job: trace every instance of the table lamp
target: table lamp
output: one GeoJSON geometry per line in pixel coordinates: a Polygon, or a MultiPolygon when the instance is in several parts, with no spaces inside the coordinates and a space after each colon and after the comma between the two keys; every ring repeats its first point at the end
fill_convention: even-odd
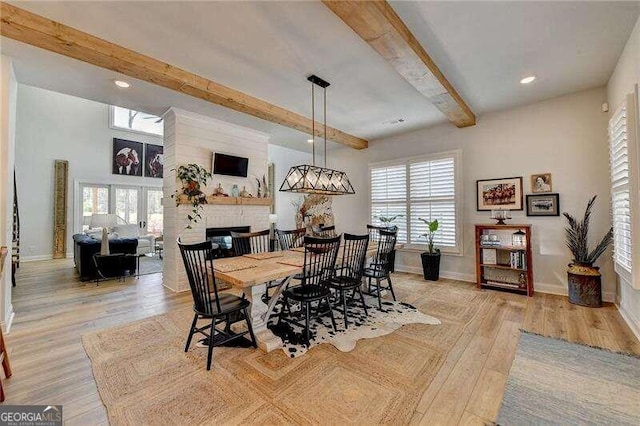
{"type": "Polygon", "coordinates": [[[91,218],[91,228],[102,228],[101,255],[109,255],[109,245],[108,238],[109,228],[116,225],[116,215],[112,214],[93,214],[91,218]]]}

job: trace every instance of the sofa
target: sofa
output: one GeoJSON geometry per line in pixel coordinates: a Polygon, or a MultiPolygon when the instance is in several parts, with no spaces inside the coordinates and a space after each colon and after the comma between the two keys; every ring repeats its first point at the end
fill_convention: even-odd
{"type": "MultiPolygon", "coordinates": [[[[101,240],[85,234],[73,234],[74,246],[74,260],[76,269],[78,272],[82,281],[92,280],[96,278],[97,272],[93,259],[93,255],[100,252],[101,246],[101,240]]],[[[137,254],[138,243],[138,239],[134,238],[114,238],[109,240],[109,249],[111,253],[137,254]]],[[[135,255],[125,259],[125,268],[131,274],[135,273],[137,264],[135,255]]],[[[105,276],[117,274],[110,274],[110,271],[103,271],[105,276]]]]}
{"type": "Polygon", "coordinates": [[[112,227],[111,230],[116,238],[133,238],[138,240],[137,253],[140,255],[155,252],[155,237],[152,235],[140,235],[140,229],[137,224],[120,224],[112,227]]]}

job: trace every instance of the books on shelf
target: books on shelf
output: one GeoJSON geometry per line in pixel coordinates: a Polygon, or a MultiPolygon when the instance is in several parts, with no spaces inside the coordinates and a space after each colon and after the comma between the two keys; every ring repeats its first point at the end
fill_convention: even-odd
{"type": "Polygon", "coordinates": [[[510,252],[510,267],[516,269],[520,269],[524,270],[527,269],[525,252],[520,251],[510,252]]]}

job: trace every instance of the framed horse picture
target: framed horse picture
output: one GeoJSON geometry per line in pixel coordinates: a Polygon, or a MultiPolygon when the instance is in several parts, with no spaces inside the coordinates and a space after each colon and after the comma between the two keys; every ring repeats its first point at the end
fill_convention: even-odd
{"type": "Polygon", "coordinates": [[[477,211],[489,211],[498,209],[507,210],[523,210],[522,176],[506,178],[482,180],[477,180],[477,211]]]}
{"type": "Polygon", "coordinates": [[[151,144],[145,144],[145,168],[144,173],[145,177],[159,178],[163,178],[163,167],[164,163],[163,156],[163,146],[151,144]]]}
{"type": "Polygon", "coordinates": [[[112,173],[119,175],[142,176],[143,143],[121,139],[113,138],[113,145],[112,173]]]}

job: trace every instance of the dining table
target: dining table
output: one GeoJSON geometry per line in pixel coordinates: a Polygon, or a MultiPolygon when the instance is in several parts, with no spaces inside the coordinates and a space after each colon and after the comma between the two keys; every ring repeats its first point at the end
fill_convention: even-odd
{"type": "MultiPolygon", "coordinates": [[[[277,336],[266,326],[282,293],[292,281],[295,276],[303,273],[304,265],[304,246],[290,250],[250,254],[244,256],[215,259],[213,265],[216,280],[221,280],[242,291],[250,302],[250,310],[251,324],[257,341],[258,347],[266,352],[281,348],[283,343],[280,337],[277,336]],[[265,292],[267,283],[277,283],[267,303],[262,300],[262,296],[265,292]]],[[[368,245],[367,256],[371,257],[375,255],[378,247],[377,243],[373,242],[368,245]]],[[[247,326],[243,321],[232,325],[233,332],[241,332],[247,326]]],[[[338,255],[338,262],[342,257],[343,245],[341,246],[338,255]]]]}

